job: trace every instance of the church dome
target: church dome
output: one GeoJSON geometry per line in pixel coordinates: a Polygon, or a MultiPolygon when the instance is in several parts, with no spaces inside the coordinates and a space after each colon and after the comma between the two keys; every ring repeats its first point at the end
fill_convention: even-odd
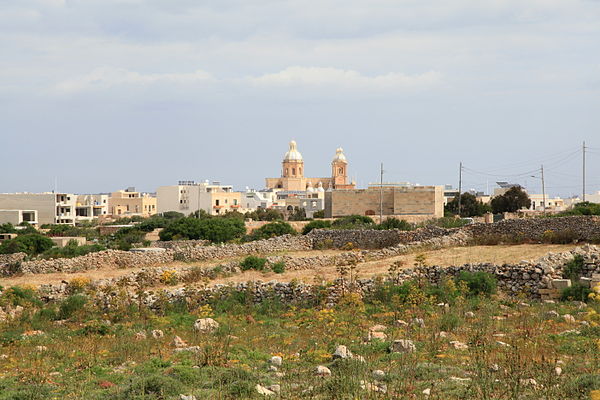
{"type": "Polygon", "coordinates": [[[341,147],[336,150],[336,154],[333,160],[333,162],[339,162],[337,161],[347,162],[346,158],[343,152],[343,150],[341,147]]]}
{"type": "Polygon", "coordinates": [[[297,149],[297,145],[296,143],[293,139],[289,144],[289,148],[288,152],[285,153],[284,160],[282,161],[302,161],[303,159],[301,154],[297,149]]]}

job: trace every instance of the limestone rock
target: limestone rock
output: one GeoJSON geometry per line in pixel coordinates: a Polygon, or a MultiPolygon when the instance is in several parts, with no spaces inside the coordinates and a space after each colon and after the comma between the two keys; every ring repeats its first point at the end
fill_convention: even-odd
{"type": "Polygon", "coordinates": [[[272,356],[270,360],[271,365],[278,367],[282,366],[283,358],[279,356],[272,356]]]}
{"type": "Polygon", "coordinates": [[[399,339],[401,340],[396,340],[391,344],[390,349],[391,352],[407,353],[411,353],[416,351],[416,347],[413,342],[412,340],[404,339],[399,339]]]}
{"type": "Polygon", "coordinates": [[[317,366],[315,370],[315,374],[318,376],[324,377],[328,377],[331,376],[331,370],[328,368],[324,366],[317,366]]]}
{"type": "Polygon", "coordinates": [[[343,345],[338,345],[333,355],[333,359],[349,359],[353,358],[353,355],[351,351],[347,349],[347,347],[343,345]]]}
{"type": "Polygon", "coordinates": [[[213,319],[211,318],[203,318],[195,321],[194,325],[194,329],[198,332],[203,333],[211,333],[215,331],[215,330],[219,328],[219,323],[213,319]]]}

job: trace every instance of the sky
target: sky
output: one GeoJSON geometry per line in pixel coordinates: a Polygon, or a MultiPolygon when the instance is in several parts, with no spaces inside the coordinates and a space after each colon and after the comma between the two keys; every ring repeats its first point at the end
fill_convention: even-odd
{"type": "Polygon", "coordinates": [[[552,195],[567,196],[582,193],[582,142],[587,141],[587,193],[600,190],[600,0],[328,0],[310,1],[288,0],[13,0],[2,0],[0,12],[0,192],[37,192],[54,190],[77,193],[108,192],[131,186],[146,192],[182,180],[216,180],[239,189],[264,187],[264,177],[278,177],[289,140],[295,139],[305,161],[305,176],[328,176],[336,148],[342,146],[349,161],[349,175],[362,187],[379,180],[380,163],[384,163],[384,181],[458,185],[459,163],[464,162],[463,188],[484,191],[500,179],[523,184],[532,192],[541,192],[540,166],[544,163],[546,190],[552,195]]]}

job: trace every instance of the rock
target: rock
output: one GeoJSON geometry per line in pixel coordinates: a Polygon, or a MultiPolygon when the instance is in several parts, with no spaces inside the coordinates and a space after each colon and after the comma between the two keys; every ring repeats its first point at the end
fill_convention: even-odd
{"type": "Polygon", "coordinates": [[[177,353],[182,352],[190,352],[199,353],[201,349],[200,346],[191,346],[187,347],[175,348],[173,351],[177,353]]]}
{"type": "Polygon", "coordinates": [[[134,336],[135,340],[142,341],[140,340],[145,340],[147,337],[146,333],[142,331],[138,332],[136,332],[134,336]]]}
{"type": "Polygon", "coordinates": [[[510,344],[500,341],[496,341],[496,344],[502,347],[511,347],[510,344]]]}
{"type": "Polygon", "coordinates": [[[349,359],[353,357],[353,355],[351,351],[347,349],[347,347],[343,345],[339,345],[333,354],[333,359],[349,359]]]}
{"type": "Polygon", "coordinates": [[[489,369],[491,373],[492,372],[498,372],[500,369],[498,365],[499,364],[492,364],[489,369]]]}
{"type": "Polygon", "coordinates": [[[432,389],[428,388],[422,391],[422,392],[425,396],[429,396],[431,394],[431,390],[432,389]]]}
{"type": "Polygon", "coordinates": [[[374,370],[372,373],[373,378],[376,379],[380,380],[384,378],[385,378],[385,372],[381,370],[374,370]]]}
{"type": "Polygon", "coordinates": [[[273,396],[277,394],[273,391],[259,384],[258,383],[255,387],[257,392],[261,395],[266,396],[273,396]]]}
{"type": "Polygon", "coordinates": [[[164,335],[163,331],[161,330],[152,330],[152,332],[151,333],[153,338],[156,339],[162,338],[164,335]]]}
{"type": "Polygon", "coordinates": [[[400,320],[396,320],[395,322],[395,326],[398,327],[408,327],[409,325],[406,321],[400,320]]]}
{"type": "Polygon", "coordinates": [[[438,334],[438,337],[441,338],[446,338],[450,335],[448,333],[444,331],[440,331],[438,334]]]}
{"type": "Polygon", "coordinates": [[[36,351],[39,352],[43,352],[47,351],[47,347],[45,346],[39,345],[35,347],[36,351]]]}
{"type": "Polygon", "coordinates": [[[268,387],[268,389],[275,393],[279,394],[281,390],[281,388],[279,384],[273,384],[268,387]]]}
{"type": "Polygon", "coordinates": [[[369,328],[369,331],[374,332],[382,332],[386,330],[387,329],[386,326],[379,324],[378,324],[369,328]]]}
{"type": "Polygon", "coordinates": [[[391,344],[390,349],[391,352],[406,353],[412,353],[416,351],[416,347],[413,342],[412,340],[402,339],[398,340],[396,340],[391,344]]]}
{"type": "Polygon", "coordinates": [[[414,318],[412,322],[413,325],[418,327],[423,328],[425,327],[425,323],[423,319],[421,318],[414,318]]]}
{"type": "Polygon", "coordinates": [[[451,341],[450,344],[451,345],[457,350],[466,350],[468,349],[468,345],[459,341],[451,341]]]}
{"type": "Polygon", "coordinates": [[[449,378],[451,380],[458,383],[466,383],[472,380],[470,379],[472,378],[462,378],[453,376],[449,378]]]}
{"type": "Polygon", "coordinates": [[[575,318],[571,315],[569,314],[565,314],[564,316],[563,314],[563,319],[568,323],[574,323],[576,322],[575,318]]]}
{"type": "Polygon", "coordinates": [[[554,369],[556,375],[558,376],[562,375],[562,368],[558,366],[554,369]]]}
{"type": "Polygon", "coordinates": [[[180,394],[179,397],[180,400],[197,400],[197,398],[193,395],[188,395],[180,394]]]}
{"type": "Polygon", "coordinates": [[[270,360],[271,365],[278,367],[282,366],[283,358],[279,356],[272,356],[270,360]]]}
{"type": "Polygon", "coordinates": [[[546,312],[545,315],[548,318],[556,318],[560,316],[559,313],[553,310],[546,312]]]}
{"type": "Polygon", "coordinates": [[[188,344],[182,339],[178,336],[175,336],[172,342],[172,346],[176,347],[177,348],[183,348],[188,346],[188,344]]]}
{"type": "Polygon", "coordinates": [[[367,341],[378,340],[384,341],[387,339],[387,335],[383,332],[379,331],[369,331],[367,338],[367,341]]]}
{"type": "Polygon", "coordinates": [[[372,392],[387,393],[387,385],[383,383],[380,382],[372,383],[364,381],[360,381],[360,385],[363,390],[366,390],[372,392]]]}
{"type": "Polygon", "coordinates": [[[331,370],[328,368],[324,366],[317,366],[315,370],[315,374],[318,376],[323,377],[327,377],[331,376],[331,370]]]}
{"type": "Polygon", "coordinates": [[[268,371],[271,372],[277,372],[278,370],[278,368],[276,366],[272,365],[270,365],[268,371]]]}
{"type": "Polygon", "coordinates": [[[475,314],[472,312],[470,311],[465,313],[465,318],[466,318],[470,319],[475,318],[475,314]]]}
{"type": "Polygon", "coordinates": [[[203,318],[195,321],[194,325],[194,329],[198,332],[203,333],[211,333],[215,331],[215,330],[219,328],[219,326],[218,322],[211,318],[203,318]]]}

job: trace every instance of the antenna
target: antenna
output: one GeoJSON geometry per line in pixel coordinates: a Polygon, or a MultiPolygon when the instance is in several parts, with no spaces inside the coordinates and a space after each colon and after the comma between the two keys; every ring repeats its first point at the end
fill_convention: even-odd
{"type": "Polygon", "coordinates": [[[461,216],[461,212],[462,198],[461,193],[462,195],[462,173],[463,169],[462,162],[460,162],[459,167],[459,182],[458,201],[458,213],[459,219],[461,216]]]}

